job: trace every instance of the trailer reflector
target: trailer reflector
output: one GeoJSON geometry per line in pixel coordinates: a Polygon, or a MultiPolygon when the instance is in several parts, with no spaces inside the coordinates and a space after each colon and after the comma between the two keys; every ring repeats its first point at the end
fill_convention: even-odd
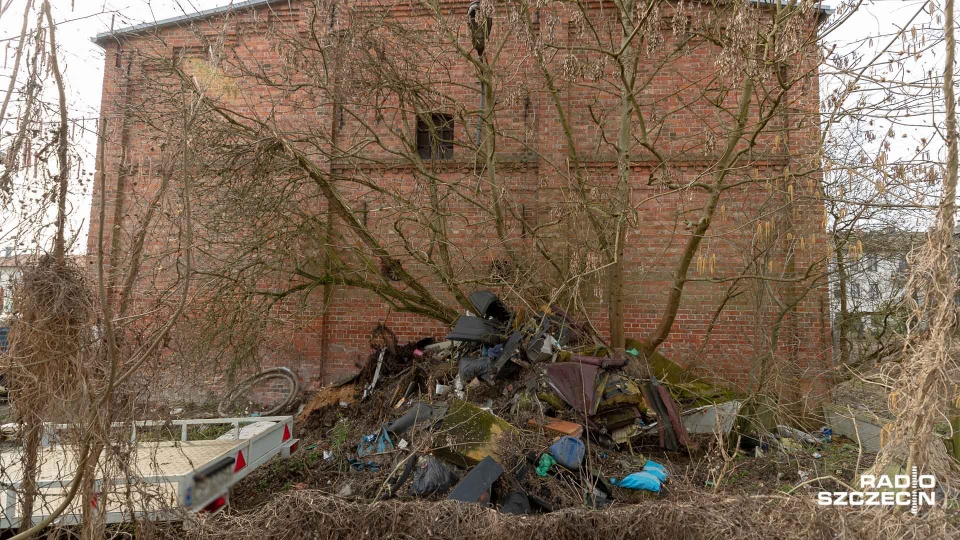
{"type": "Polygon", "coordinates": [[[241,470],[246,467],[246,462],[242,451],[238,451],[234,472],[237,472],[241,470]]]}
{"type": "Polygon", "coordinates": [[[291,438],[291,434],[288,423],[284,425],[284,430],[282,438],[282,442],[285,442],[291,438]]]}
{"type": "Polygon", "coordinates": [[[222,508],[227,505],[227,500],[226,496],[220,496],[199,511],[201,512],[208,513],[215,513],[222,508]]]}

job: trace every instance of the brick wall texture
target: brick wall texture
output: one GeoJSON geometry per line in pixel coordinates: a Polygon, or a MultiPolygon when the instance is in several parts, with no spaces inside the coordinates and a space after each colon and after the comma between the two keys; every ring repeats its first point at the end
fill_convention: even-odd
{"type": "MultiPolygon", "coordinates": [[[[477,66],[450,45],[471,49],[466,23],[467,2],[442,0],[438,13],[413,3],[384,5],[366,0],[348,6],[287,0],[265,6],[101,40],[107,54],[101,117],[104,153],[93,195],[89,252],[99,250],[101,200],[106,201],[103,244],[113,266],[119,269],[171,159],[165,132],[183,120],[183,112],[165,108],[161,94],[182,84],[168,75],[166,86],[151,78],[150,59],[177,59],[184,71],[206,85],[207,97],[291,133],[313,133],[300,141],[326,173],[359,176],[370,182],[343,183],[339,191],[412,273],[424,272],[402,247],[404,225],[391,192],[422,198],[424,176],[434,178],[451,206],[447,222],[455,265],[467,276],[489,271],[492,262],[505,258],[488,210],[449,196],[451,187],[473,181],[477,200],[490,201],[489,189],[477,171],[473,143],[478,99],[477,66]],[[411,146],[417,109],[444,112],[455,117],[455,157],[416,173],[416,163],[393,150],[411,146]],[[385,79],[393,69],[443,96],[430,103],[402,103],[397,94],[377,93],[362,84],[380,54],[385,79]],[[374,51],[362,38],[380,31],[393,47],[374,51]],[[316,81],[319,74],[339,80],[337,100],[316,81]],[[285,35],[314,47],[290,54],[285,35]],[[333,155],[359,146],[366,162],[333,155]]],[[[826,287],[813,278],[826,251],[816,155],[818,90],[813,47],[780,75],[802,79],[790,89],[749,152],[731,173],[713,223],[693,265],[673,331],[661,350],[676,361],[744,389],[755,381],[774,337],[776,365],[805,391],[817,386],[831,358],[826,287]]],[[[607,204],[616,183],[617,163],[611,142],[616,140],[618,100],[612,63],[590,48],[608,31],[611,44],[619,40],[610,5],[597,2],[575,8],[548,3],[527,11],[527,21],[495,6],[493,36],[498,50],[488,55],[495,75],[498,174],[511,200],[504,233],[522,254],[537,253],[537,239],[558,253],[561,241],[588,246],[592,241],[581,214],[567,212],[559,225],[550,223],[573,198],[565,124],[569,127],[593,196],[607,204]],[[516,30],[524,25],[553,46],[539,49],[516,30]],[[555,76],[551,93],[545,76],[555,76]]],[[[668,159],[673,183],[710,182],[718,153],[733,121],[740,84],[726,84],[721,50],[691,38],[696,32],[676,26],[709,19],[710,6],[687,7],[688,15],[663,8],[658,39],[649,37],[639,49],[640,103],[646,115],[651,146],[668,159]]],[[[356,363],[370,354],[369,335],[375,324],[386,323],[402,341],[446,334],[445,322],[395,309],[367,290],[338,283],[275,304],[263,319],[257,355],[263,365],[288,365],[309,388],[356,370],[356,363]]],[[[626,234],[626,334],[640,339],[652,332],[660,320],[677,260],[708,195],[695,187],[677,190],[661,182],[655,155],[638,143],[630,165],[630,203],[637,213],[626,234]]],[[[164,287],[177,267],[182,237],[176,219],[183,207],[165,198],[146,238],[137,296],[142,305],[172,302],[164,287]]],[[[579,287],[596,329],[607,332],[606,304],[595,275],[579,287]]],[[[294,230],[283,235],[290,265],[318,246],[310,243],[312,233],[294,230]]],[[[298,210],[313,208],[319,217],[330,209],[311,183],[300,184],[298,210]]],[[[253,222],[216,230],[198,225],[198,237],[210,242],[258,229],[253,222]]],[[[194,214],[223,210],[223,201],[199,181],[194,214]]],[[[776,76],[757,85],[748,131],[770,103],[762,96],[776,87],[776,76]]],[[[434,243],[414,219],[408,241],[425,254],[434,243]]],[[[204,298],[205,277],[198,276],[192,298],[201,305],[229,303],[228,297],[204,298]]],[[[336,248],[349,260],[360,242],[345,232],[336,248]]],[[[191,333],[189,318],[173,330],[173,341],[191,333]]],[[[216,258],[207,251],[197,250],[198,268],[216,258]]],[[[188,142],[205,160],[204,139],[188,142]]],[[[518,302],[505,287],[500,290],[509,303],[518,302]]],[[[440,286],[436,296],[450,299],[440,286]]]]}

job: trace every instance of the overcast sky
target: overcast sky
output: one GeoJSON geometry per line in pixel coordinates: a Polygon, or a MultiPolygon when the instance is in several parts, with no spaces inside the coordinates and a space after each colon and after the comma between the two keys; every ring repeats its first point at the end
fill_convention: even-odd
{"type": "MultiPolygon", "coordinates": [[[[92,172],[93,166],[92,154],[95,147],[95,132],[94,119],[98,117],[104,64],[103,51],[91,41],[92,37],[113,27],[118,29],[133,25],[196,12],[202,10],[229,4],[229,0],[52,0],[54,18],[58,23],[58,41],[61,43],[72,116],[77,122],[74,132],[81,145],[88,153],[86,165],[92,172]]],[[[861,42],[861,51],[869,46],[869,37],[888,35],[927,1],[925,0],[874,0],[865,3],[858,13],[828,39],[846,44],[861,42]]],[[[89,186],[70,198],[73,205],[72,222],[76,233],[82,238],[89,218],[89,186]]],[[[3,50],[7,57],[12,59],[13,51],[12,39],[18,34],[21,17],[13,7],[0,21],[0,45],[11,43],[3,50]]],[[[0,226],[0,249],[10,240],[3,238],[4,227],[0,226]]],[[[85,241],[77,243],[81,251],[85,248],[85,241]]],[[[16,0],[16,4],[22,4],[24,0],[16,0]]],[[[872,45],[878,46],[880,39],[872,45]]]]}

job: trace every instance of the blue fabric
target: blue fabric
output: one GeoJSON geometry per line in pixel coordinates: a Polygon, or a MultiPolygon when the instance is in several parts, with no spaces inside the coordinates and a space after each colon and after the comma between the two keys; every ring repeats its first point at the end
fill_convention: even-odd
{"type": "Polygon", "coordinates": [[[636,490],[644,490],[659,493],[661,488],[661,483],[658,478],[648,472],[637,472],[629,475],[619,481],[615,478],[610,479],[611,483],[616,486],[636,490]]]}
{"type": "Polygon", "coordinates": [[[657,478],[661,483],[666,481],[669,476],[668,472],[663,465],[648,459],[643,466],[642,471],[650,474],[657,478]]]}
{"type": "Polygon", "coordinates": [[[361,441],[357,448],[357,455],[361,457],[373,454],[381,454],[394,450],[394,445],[385,428],[381,428],[378,433],[363,436],[361,441]]]}
{"type": "Polygon", "coordinates": [[[585,456],[585,445],[581,440],[570,436],[563,436],[548,447],[549,454],[554,457],[559,464],[571,470],[578,470],[585,456]]]}

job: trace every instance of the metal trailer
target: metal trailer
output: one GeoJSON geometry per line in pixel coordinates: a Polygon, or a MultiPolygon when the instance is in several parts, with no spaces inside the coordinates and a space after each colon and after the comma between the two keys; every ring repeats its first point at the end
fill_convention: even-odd
{"type": "MultiPolygon", "coordinates": [[[[299,440],[293,437],[293,420],[291,416],[197,419],[165,421],[141,421],[114,426],[131,429],[132,451],[128,461],[131,474],[104,475],[102,460],[94,484],[94,500],[90,502],[97,517],[110,524],[131,521],[135,518],[163,521],[181,520],[188,512],[215,511],[227,505],[230,487],[275,456],[288,457],[297,451],[299,440]],[[232,424],[233,429],[216,440],[188,440],[191,426],[232,424]],[[138,428],[168,428],[179,425],[179,440],[138,441],[138,428]]],[[[39,523],[63,502],[76,468],[76,458],[73,449],[57,443],[56,432],[68,426],[46,426],[39,458],[38,496],[35,501],[32,522],[39,523]]],[[[0,449],[0,476],[5,482],[0,485],[0,530],[21,527],[18,493],[22,485],[22,448],[0,449]]],[[[77,497],[52,525],[67,526],[80,524],[82,517],[82,501],[77,497]]]]}

